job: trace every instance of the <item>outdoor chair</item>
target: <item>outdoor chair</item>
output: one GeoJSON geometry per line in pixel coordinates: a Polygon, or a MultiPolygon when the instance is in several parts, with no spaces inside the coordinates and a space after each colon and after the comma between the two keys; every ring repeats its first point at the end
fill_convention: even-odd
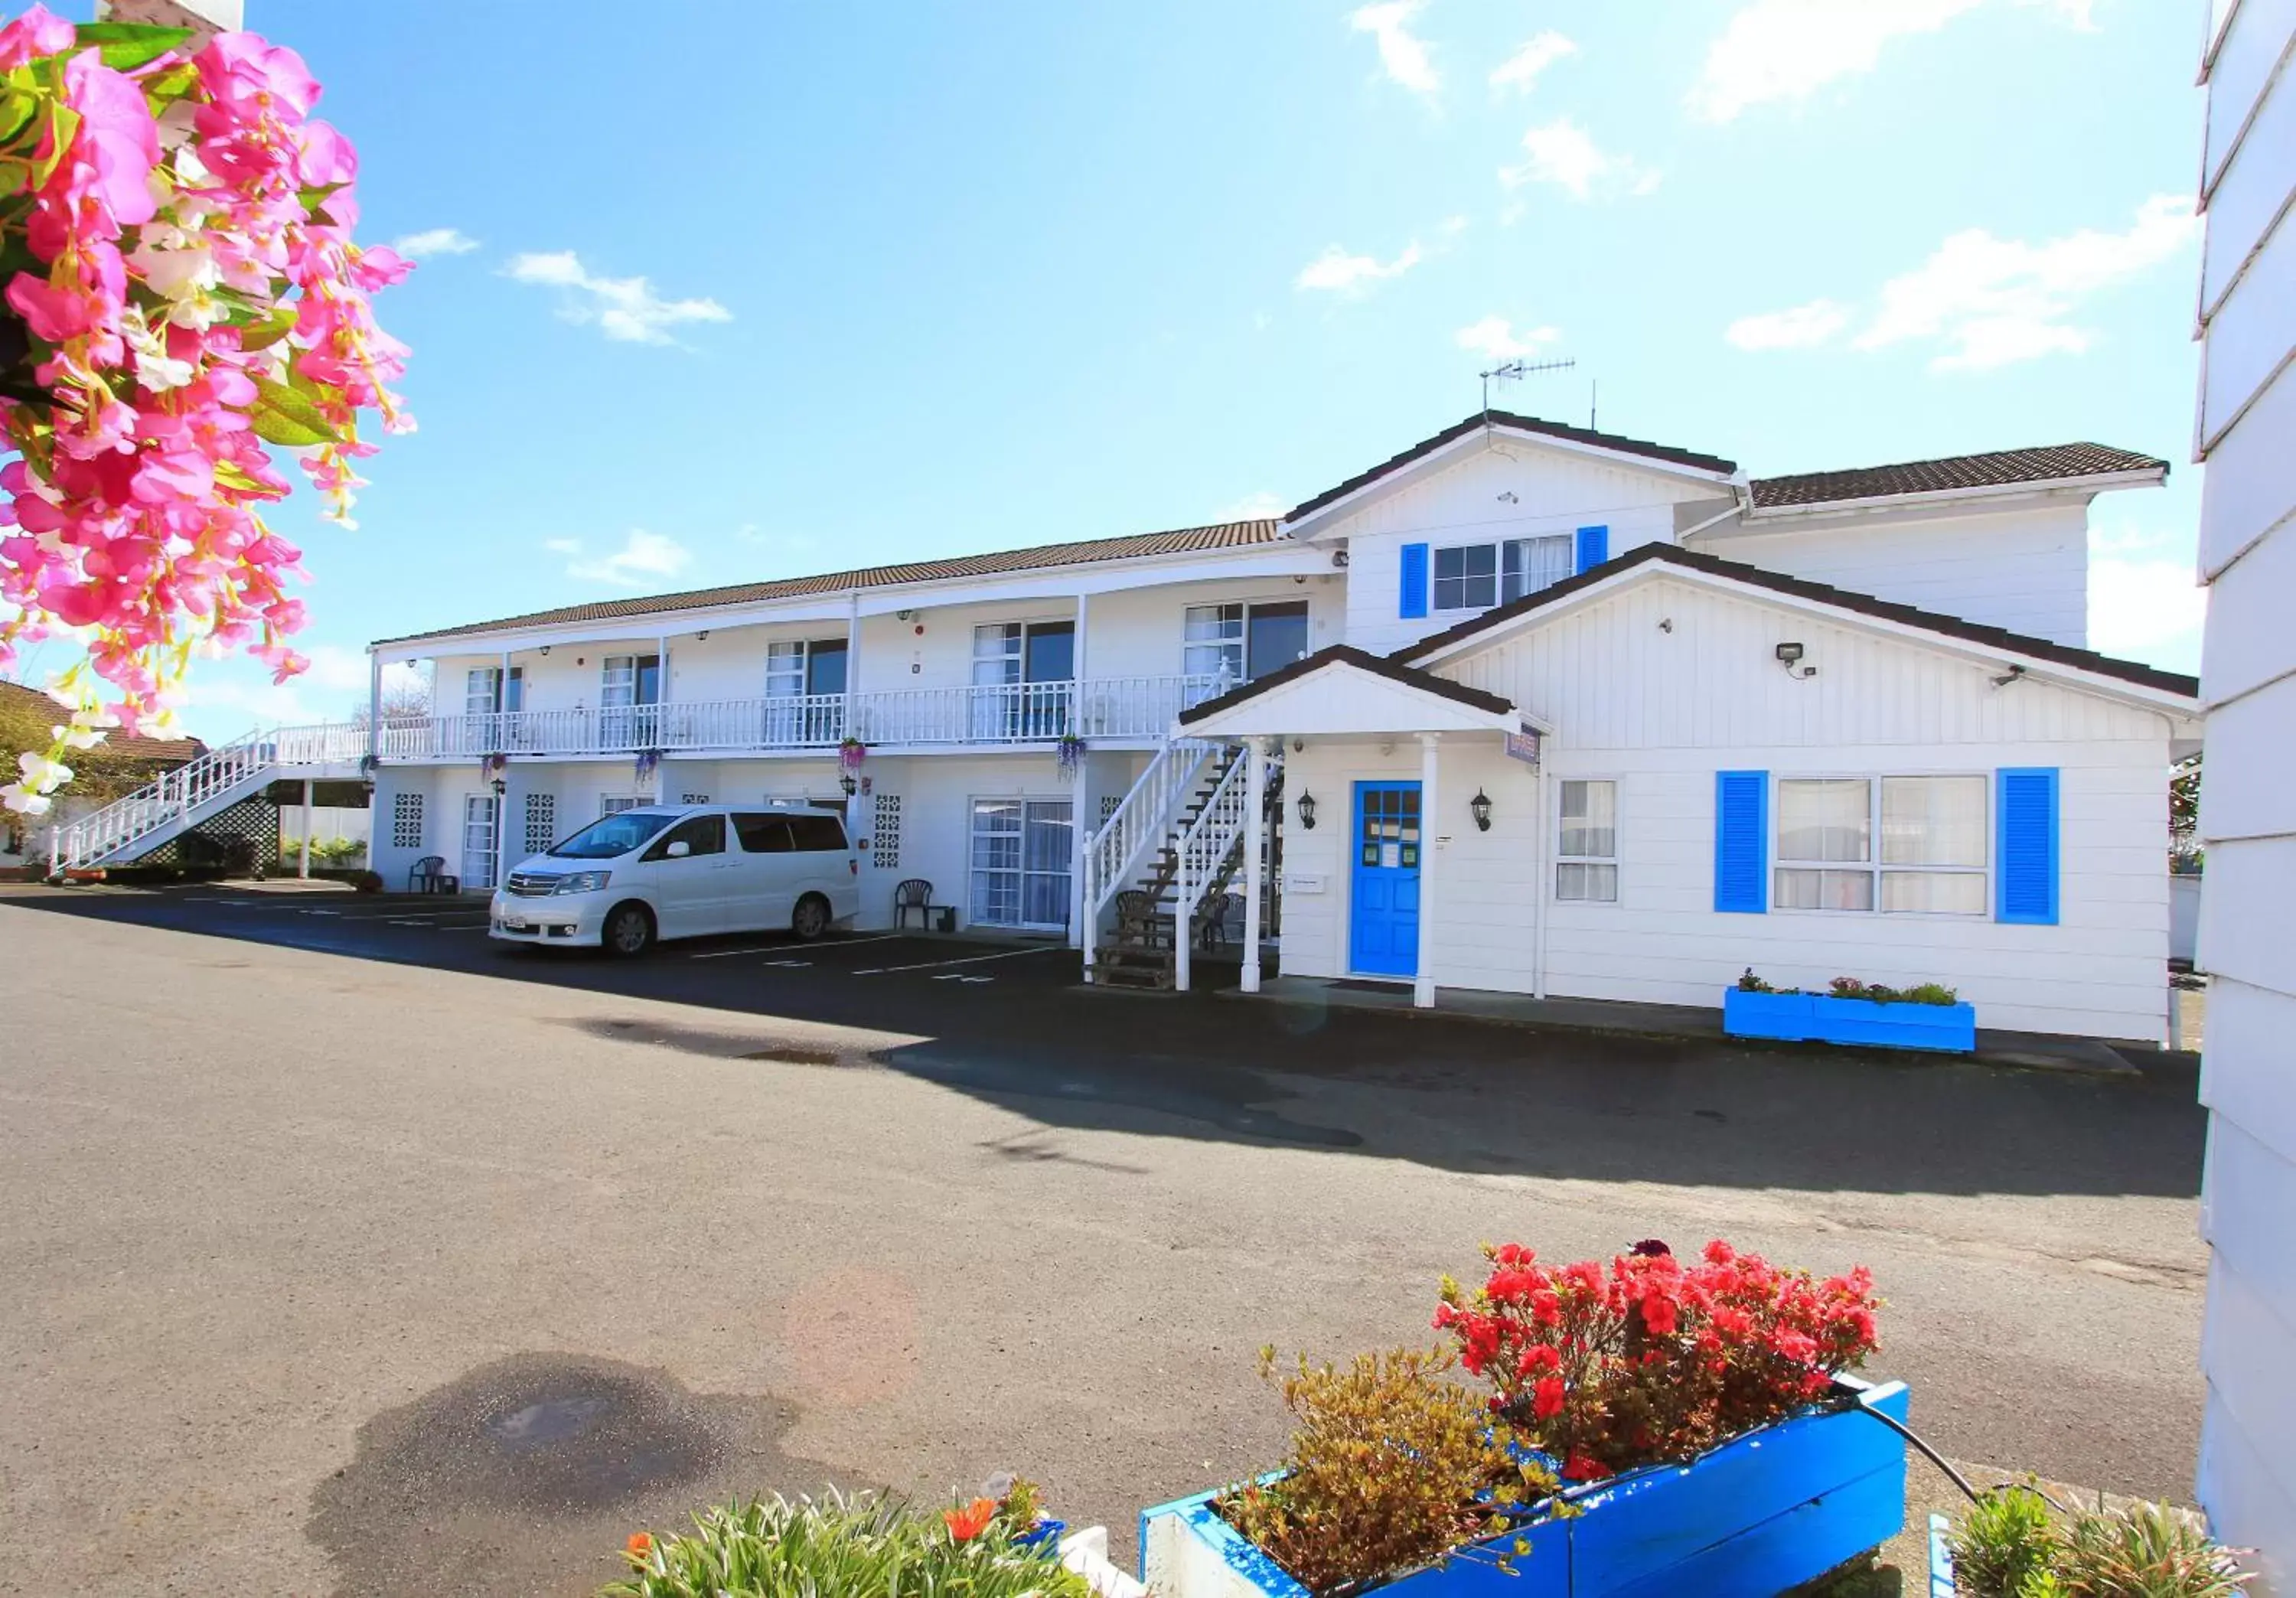
{"type": "Polygon", "coordinates": [[[1171,918],[1162,911],[1157,895],[1146,889],[1135,889],[1119,891],[1114,898],[1119,939],[1128,933],[1139,947],[1152,948],[1171,947],[1171,918]]]}
{"type": "Polygon", "coordinates": [[[1203,903],[1197,918],[1199,947],[1208,952],[1215,949],[1232,936],[1240,942],[1242,938],[1245,922],[1243,897],[1240,893],[1225,892],[1203,903]]]}
{"type": "Polygon", "coordinates": [[[919,914],[921,928],[929,930],[931,925],[932,884],[924,879],[904,880],[897,885],[894,899],[895,924],[898,930],[905,925],[906,916],[912,910],[919,914]]]}
{"type": "Polygon", "coordinates": [[[460,892],[459,878],[446,872],[446,859],[442,856],[432,856],[421,858],[409,871],[408,891],[414,893],[453,894],[460,892]]]}

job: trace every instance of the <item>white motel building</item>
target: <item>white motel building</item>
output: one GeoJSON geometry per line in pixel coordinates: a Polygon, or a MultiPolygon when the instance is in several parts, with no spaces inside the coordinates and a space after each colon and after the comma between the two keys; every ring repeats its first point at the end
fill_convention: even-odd
{"type": "Polygon", "coordinates": [[[392,889],[433,856],[472,892],[604,812],[650,801],[843,805],[863,852],[861,927],[891,926],[899,885],[922,881],[956,928],[1070,938],[1096,979],[1183,983],[1201,938],[1261,938],[1288,976],[1393,981],[1432,1004],[1448,989],[1712,1005],[1746,967],[1784,987],[1839,976],[1956,987],[1988,1027],[2158,1042],[2167,1036],[2169,770],[2202,733],[2194,680],[2087,650],[2087,506],[2098,493],[2160,485],[2166,462],[2087,443],[1761,479],[1714,455],[1505,413],[1479,413],[1267,519],[532,611],[375,643],[373,665],[429,664],[431,714],[364,728],[272,734],[255,759],[283,775],[299,741],[339,762],[354,737],[375,784],[372,863],[392,889]]]}

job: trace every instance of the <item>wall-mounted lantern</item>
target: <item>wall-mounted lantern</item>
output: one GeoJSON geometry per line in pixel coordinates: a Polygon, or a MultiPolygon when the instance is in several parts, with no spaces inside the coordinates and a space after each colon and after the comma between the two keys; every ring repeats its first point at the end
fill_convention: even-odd
{"type": "Polygon", "coordinates": [[[1479,831],[1488,832],[1491,824],[1492,801],[1479,786],[1478,793],[1470,800],[1470,809],[1479,831]]]}
{"type": "Polygon", "coordinates": [[[1312,793],[1303,791],[1297,802],[1297,810],[1303,829],[1311,831],[1315,828],[1316,804],[1312,793]]]}

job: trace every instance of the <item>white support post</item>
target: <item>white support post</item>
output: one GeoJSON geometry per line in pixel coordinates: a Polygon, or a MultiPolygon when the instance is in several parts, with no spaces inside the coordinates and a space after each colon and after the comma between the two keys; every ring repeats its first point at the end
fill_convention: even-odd
{"type": "Polygon", "coordinates": [[[1254,739],[1248,743],[1244,829],[1245,850],[1245,896],[1242,963],[1240,980],[1243,993],[1258,993],[1260,989],[1261,905],[1264,889],[1264,812],[1267,757],[1265,740],[1254,739]]]}
{"type": "Polygon", "coordinates": [[[1547,963],[1557,843],[1554,788],[1543,765],[1546,751],[1542,747],[1540,765],[1533,771],[1534,811],[1541,841],[1534,851],[1539,874],[1533,898],[1536,917],[1534,939],[1533,997],[1543,1001],[1547,996],[1547,963]]]}
{"type": "Polygon", "coordinates": [[[370,647],[370,691],[366,754],[371,761],[378,763],[381,750],[381,686],[383,662],[379,651],[370,647]]]}
{"type": "MultiPolygon", "coordinates": [[[[1086,963],[1088,970],[1093,930],[1087,924],[1086,865],[1088,840],[1087,820],[1092,800],[1089,759],[1080,762],[1074,774],[1072,812],[1071,908],[1069,941],[1070,947],[1086,950],[1086,963]]],[[[1068,716],[1063,719],[1062,732],[1081,735],[1088,596],[1081,594],[1077,596],[1072,651],[1072,677],[1068,716]]]]}
{"type": "Polygon", "coordinates": [[[840,737],[856,735],[857,721],[855,714],[859,662],[858,651],[860,637],[859,590],[856,589],[849,594],[845,673],[845,686],[841,716],[840,737]]]}
{"type": "Polygon", "coordinates": [[[298,873],[299,879],[308,880],[310,873],[315,782],[308,776],[303,780],[300,814],[301,835],[298,873]]]}
{"type": "Polygon", "coordinates": [[[1177,836],[1179,850],[1177,865],[1173,935],[1175,942],[1175,987],[1179,992],[1189,992],[1192,974],[1192,938],[1190,886],[1185,832],[1177,836]]]}
{"type": "Polygon", "coordinates": [[[1432,1008],[1435,1003],[1435,982],[1432,975],[1437,907],[1434,886],[1438,868],[1434,844],[1440,815],[1439,788],[1440,734],[1422,733],[1423,765],[1421,783],[1418,936],[1413,1002],[1415,1008],[1432,1008]]]}

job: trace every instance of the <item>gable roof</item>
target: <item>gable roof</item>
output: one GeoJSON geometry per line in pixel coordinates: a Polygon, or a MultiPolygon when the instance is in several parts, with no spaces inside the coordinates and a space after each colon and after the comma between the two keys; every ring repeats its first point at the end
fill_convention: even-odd
{"type": "Polygon", "coordinates": [[[1756,510],[2034,483],[2125,472],[2169,470],[2167,461],[2087,441],[1852,469],[1752,479],[1751,486],[1756,510]]]}
{"type": "Polygon", "coordinates": [[[1823,584],[1790,577],[1763,568],[1665,544],[1646,544],[1611,561],[1394,651],[1390,659],[1406,665],[1560,602],[1618,574],[1653,563],[1674,566],[1833,607],[2196,700],[2200,685],[2197,678],[1823,584]]]}
{"type": "Polygon", "coordinates": [[[1470,687],[1406,665],[1395,657],[1376,655],[1350,644],[1333,644],[1181,712],[1177,719],[1182,725],[1193,725],[1332,665],[1345,665],[1490,715],[1506,715],[1514,709],[1512,700],[1470,687]]]}
{"type": "Polygon", "coordinates": [[[1720,457],[1636,438],[1501,411],[1479,412],[1293,507],[1283,520],[1295,521],[1487,426],[1497,426],[1726,476],[1736,473],[1737,463],[1720,457]]]}
{"type": "Polygon", "coordinates": [[[1113,561],[1248,547],[1282,541],[1275,520],[1261,519],[914,562],[851,570],[799,578],[572,605],[375,641],[380,644],[398,644],[504,628],[597,621],[927,582],[956,579],[1113,561]]]}
{"type": "MultiPolygon", "coordinates": [[[[190,762],[206,753],[206,747],[198,738],[158,739],[114,732],[107,734],[101,747],[113,757],[171,767],[190,762]]],[[[64,707],[37,688],[0,678],[0,703],[50,719],[52,724],[61,724],[68,714],[64,707]]]]}

